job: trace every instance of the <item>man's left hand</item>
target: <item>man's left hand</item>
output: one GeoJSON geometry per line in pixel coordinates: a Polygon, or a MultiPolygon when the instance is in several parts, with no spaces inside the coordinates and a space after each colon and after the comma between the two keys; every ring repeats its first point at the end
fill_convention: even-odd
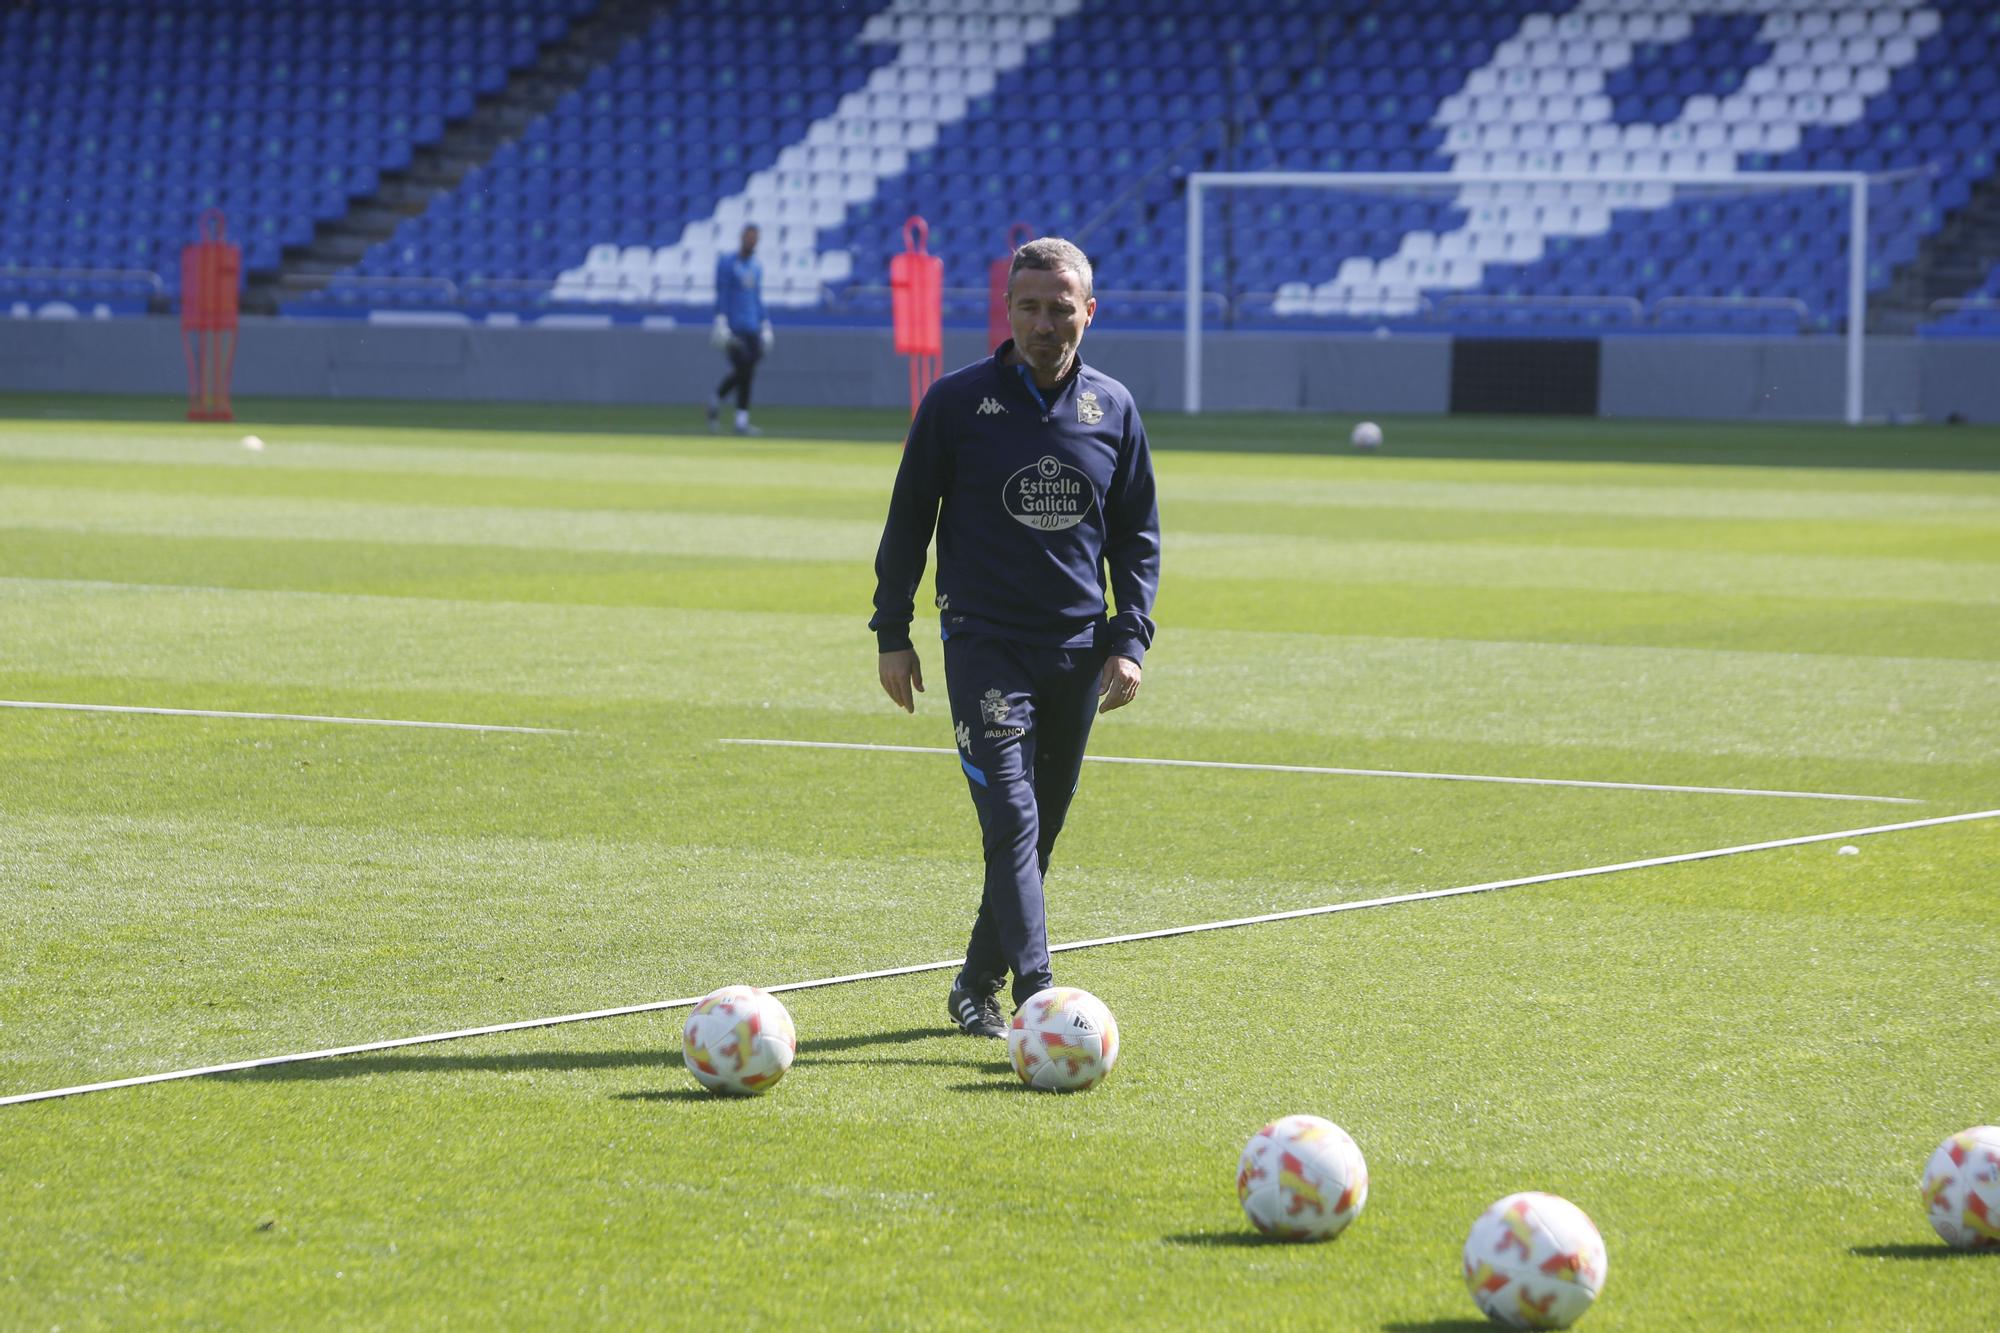
{"type": "Polygon", "coordinates": [[[1106,659],[1101,675],[1099,693],[1102,701],[1099,710],[1100,714],[1122,707],[1136,699],[1141,679],[1141,666],[1128,657],[1114,655],[1106,659]]]}

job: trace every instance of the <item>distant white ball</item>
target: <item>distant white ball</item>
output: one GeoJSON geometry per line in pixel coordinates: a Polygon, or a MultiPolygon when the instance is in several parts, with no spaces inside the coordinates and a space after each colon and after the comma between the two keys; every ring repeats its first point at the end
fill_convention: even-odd
{"type": "Polygon", "coordinates": [[[1109,1075],[1119,1055],[1119,1031],[1109,1007],[1090,993],[1076,988],[1051,987],[1036,994],[1018,1008],[1008,1032],[1008,1052],[1015,1071],[1023,1083],[1040,1090],[1075,1091],[1091,1089],[1109,1075]]]}
{"type": "Polygon", "coordinates": [[[765,1093],[781,1079],[793,1063],[797,1044],[793,1020],[783,1005],[772,995],[751,986],[733,985],[711,992],[690,1012],[684,1028],[683,1055],[687,1069],[706,1089],[745,1096],[765,1093]]]}
{"type": "Polygon", "coordinates": [[[1603,1287],[1608,1260],[1602,1238],[1588,1217],[1571,1202],[1547,1193],[1523,1192],[1500,1199],[1474,1222],[1463,1250],[1464,1278],[1474,1301],[1489,1318],[1515,1328],[1566,1328],[1586,1313],[1603,1287]]]}
{"type": "Polygon", "coordinates": [[[1354,427],[1351,434],[1351,443],[1356,449],[1372,450],[1380,447],[1383,441],[1383,434],[1379,425],[1371,421],[1362,421],[1354,427]]]}
{"type": "Polygon", "coordinates": [[[1920,1190],[1928,1219],[1941,1238],[1956,1249],[2000,1249],[2000,1126],[1975,1126],[1947,1138],[1929,1158],[1920,1190]]]}
{"type": "Polygon", "coordinates": [[[1345,1131],[1328,1120],[1312,1115],[1291,1115],[1266,1125],[1251,1137],[1240,1158],[1237,1179],[1238,1198],[1251,1223],[1263,1234],[1290,1240],[1318,1240],[1335,1238],[1359,1215],[1367,1200],[1368,1176],[1361,1150],[1345,1131]]]}
{"type": "Polygon", "coordinates": [[[1852,845],[1842,845],[1837,850],[1837,854],[1845,856],[1855,855],[1859,855],[1859,848],[1852,845]]]}
{"type": "Polygon", "coordinates": [[[253,434],[242,437],[241,445],[244,449],[252,451],[263,451],[266,443],[258,436],[253,434]]]}

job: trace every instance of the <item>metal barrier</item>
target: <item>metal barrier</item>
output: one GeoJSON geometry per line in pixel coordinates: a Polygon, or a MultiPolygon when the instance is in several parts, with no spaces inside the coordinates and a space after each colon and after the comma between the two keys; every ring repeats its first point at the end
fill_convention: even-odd
{"type": "Polygon", "coordinates": [[[2000,311],[2000,298],[1985,296],[1958,298],[1943,298],[1931,301],[1925,310],[1930,316],[1968,311],[2000,311]]]}
{"type": "Polygon", "coordinates": [[[57,283],[84,282],[122,282],[145,283],[151,296],[164,299],[167,285],[161,275],[154,270],[47,267],[0,266],[0,283],[43,281],[57,283]]]}
{"type": "Polygon", "coordinates": [[[1534,307],[1577,310],[1608,309],[1630,314],[1633,323],[1641,322],[1646,308],[1637,298],[1618,294],[1588,295],[1524,295],[1465,293],[1453,293],[1438,298],[1435,304],[1440,313],[1453,309],[1513,309],[1534,307]]]}
{"type": "Polygon", "coordinates": [[[1670,296],[1657,299],[1649,308],[1657,323],[1657,317],[1661,312],[1673,309],[1742,309],[1749,310],[1768,309],[1793,315],[1801,329],[1809,324],[1812,317],[1810,307],[1800,299],[1788,297],[1733,296],[1670,296]]]}
{"type": "Polygon", "coordinates": [[[316,294],[325,292],[344,293],[372,288],[382,288],[415,294],[432,293],[445,303],[455,307],[461,303],[461,290],[457,284],[446,278],[435,276],[398,276],[337,273],[329,275],[307,274],[282,274],[276,280],[279,287],[290,293],[316,294]]]}

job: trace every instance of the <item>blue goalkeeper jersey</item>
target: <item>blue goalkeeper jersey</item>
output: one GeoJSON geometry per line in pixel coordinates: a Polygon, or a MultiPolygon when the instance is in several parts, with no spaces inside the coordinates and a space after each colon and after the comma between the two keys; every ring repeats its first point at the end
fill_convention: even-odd
{"type": "Polygon", "coordinates": [[[1005,364],[1011,341],[989,358],[939,379],[925,395],[906,441],[876,562],[875,614],[870,623],[883,653],[909,647],[914,605],[933,532],[937,541],[936,599],[944,638],[961,631],[990,633],[1033,644],[1074,647],[1095,645],[1140,662],[1155,633],[1150,615],[1159,576],[1160,538],[1155,485],[1147,439],[1137,409],[1124,385],[1080,363],[1066,382],[1045,393],[1034,384],[1026,366],[1005,364]]]}
{"type": "Polygon", "coordinates": [[[732,333],[741,336],[755,336],[766,317],[761,292],[762,264],[754,255],[746,259],[734,251],[718,258],[716,277],[717,312],[726,316],[732,333]]]}

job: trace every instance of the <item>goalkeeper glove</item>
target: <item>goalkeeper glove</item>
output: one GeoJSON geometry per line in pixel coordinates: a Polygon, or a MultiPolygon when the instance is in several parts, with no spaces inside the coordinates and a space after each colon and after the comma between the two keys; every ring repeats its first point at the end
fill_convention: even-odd
{"type": "Polygon", "coordinates": [[[713,347],[717,350],[723,350],[727,348],[731,339],[727,316],[719,313],[715,318],[711,331],[710,340],[713,347]]]}
{"type": "Polygon", "coordinates": [[[759,335],[762,348],[766,353],[771,349],[775,341],[775,333],[769,320],[764,320],[761,325],[759,335]]]}

